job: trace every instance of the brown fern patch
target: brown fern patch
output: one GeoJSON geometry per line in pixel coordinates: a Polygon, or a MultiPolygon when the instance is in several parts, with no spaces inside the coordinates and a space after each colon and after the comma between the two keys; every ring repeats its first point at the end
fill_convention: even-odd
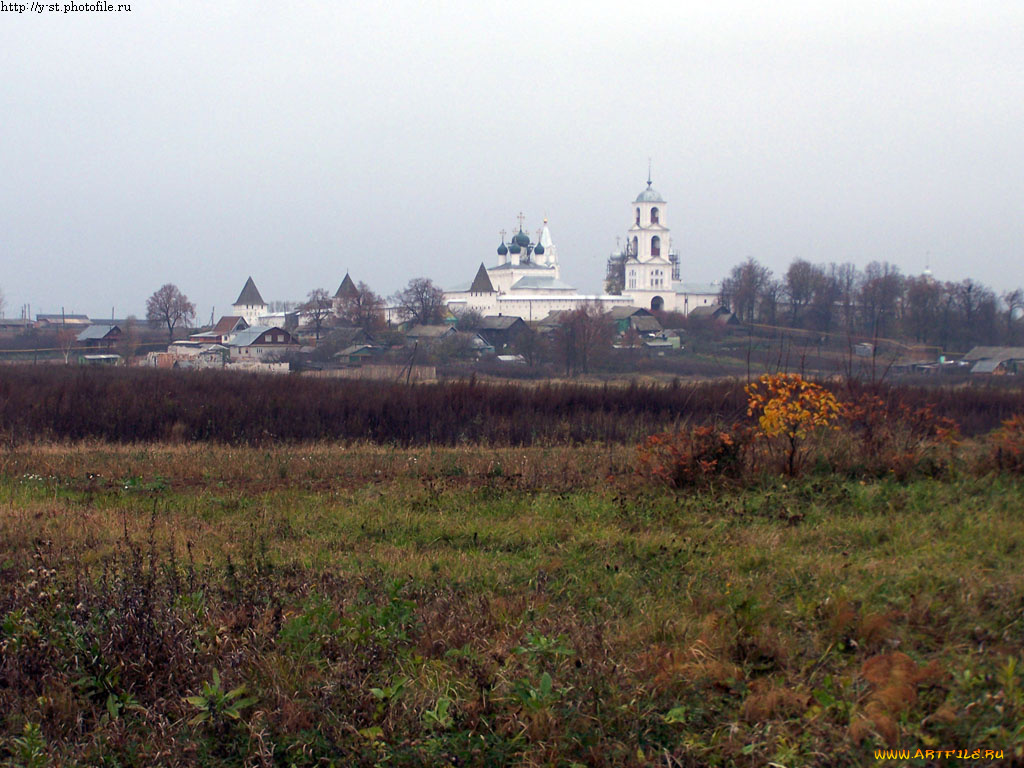
{"type": "Polygon", "coordinates": [[[736,648],[726,637],[722,629],[720,616],[712,613],[702,618],[700,631],[694,641],[684,648],[674,648],[663,646],[654,646],[640,656],[639,662],[640,674],[653,682],[654,689],[664,691],[682,683],[709,685],[721,688],[729,688],[734,681],[744,678],[742,670],[730,661],[736,648]]]}
{"type": "Polygon", "coordinates": [[[801,694],[763,679],[754,682],[751,687],[751,691],[742,706],[742,717],[749,722],[758,722],[782,717],[786,718],[797,717],[807,710],[811,698],[806,694],[801,694]]]}
{"type": "Polygon", "coordinates": [[[870,652],[880,650],[893,634],[892,623],[902,615],[897,611],[889,611],[882,613],[863,612],[856,606],[841,598],[835,605],[828,618],[828,627],[831,637],[837,640],[852,640],[864,650],[870,652]]]}
{"type": "Polygon", "coordinates": [[[936,660],[925,667],[921,667],[902,651],[870,657],[863,664],[860,673],[872,688],[862,713],[851,722],[849,734],[856,741],[861,741],[873,732],[879,734],[890,746],[897,743],[899,735],[896,719],[900,714],[910,709],[917,701],[917,690],[920,685],[937,682],[944,675],[936,660]]]}

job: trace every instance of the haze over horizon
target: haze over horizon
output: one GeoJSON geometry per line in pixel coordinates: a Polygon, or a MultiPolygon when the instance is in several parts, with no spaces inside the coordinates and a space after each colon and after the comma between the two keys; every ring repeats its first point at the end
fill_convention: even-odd
{"type": "Polygon", "coordinates": [[[654,186],[667,200],[667,217],[685,281],[714,281],[750,255],[780,276],[794,257],[817,263],[889,261],[909,275],[930,267],[938,280],[976,279],[999,292],[1024,286],[1024,143],[1024,5],[1008,2],[807,2],[593,3],[573,8],[528,1],[511,8],[497,3],[286,4],[135,0],[130,13],[0,13],[0,259],[7,314],[72,311],[98,316],[144,315],[145,299],[163,283],[175,283],[196,305],[200,320],[227,311],[250,274],[266,300],[302,300],[312,288],[335,290],[346,272],[386,296],[422,275],[445,287],[470,281],[481,261],[493,265],[500,229],[511,230],[521,210],[532,235],[547,215],[565,280],[585,292],[600,292],[607,256],[631,223],[630,202],[644,186],[651,157],[654,186]]]}

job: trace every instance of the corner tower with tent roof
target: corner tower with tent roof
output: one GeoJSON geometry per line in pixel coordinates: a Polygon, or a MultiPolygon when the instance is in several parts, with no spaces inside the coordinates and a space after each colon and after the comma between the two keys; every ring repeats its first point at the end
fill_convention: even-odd
{"type": "Polygon", "coordinates": [[[232,315],[243,318],[249,326],[256,325],[260,317],[266,314],[268,308],[250,275],[237,299],[232,306],[232,315]]]}
{"type": "Polygon", "coordinates": [[[351,278],[349,273],[347,271],[333,298],[339,300],[348,298],[352,298],[357,295],[358,291],[356,286],[351,278]]]}
{"type": "Polygon", "coordinates": [[[347,271],[344,277],[332,299],[332,305],[334,313],[340,313],[345,302],[358,296],[358,289],[347,271]]]}

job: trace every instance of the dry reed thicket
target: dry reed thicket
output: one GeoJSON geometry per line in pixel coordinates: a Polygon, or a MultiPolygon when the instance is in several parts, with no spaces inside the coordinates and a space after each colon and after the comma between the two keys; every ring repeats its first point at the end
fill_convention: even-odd
{"type": "Polygon", "coordinates": [[[785,474],[786,455],[743,414],[712,426],[672,413],[654,428],[680,449],[660,454],[639,439],[540,444],[380,445],[363,442],[7,442],[0,459],[0,763],[15,765],[259,766],[396,765],[858,766],[875,763],[875,749],[980,750],[979,765],[1019,762],[1024,718],[1024,587],[1020,424],[998,425],[1013,403],[1000,389],[970,413],[999,412],[994,431],[965,438],[945,430],[935,407],[891,391],[845,394],[840,426],[806,433],[794,474],[785,474]],[[697,467],[724,456],[728,471],[652,473],[658,460],[697,467]]]}
{"type": "MultiPolygon", "coordinates": [[[[598,442],[635,444],[651,434],[686,423],[701,424],[714,420],[731,423],[743,418],[748,405],[742,381],[610,384],[602,386],[566,383],[519,385],[461,381],[409,386],[370,381],[248,375],[219,371],[181,371],[20,365],[0,368],[0,434],[9,441],[76,441],[92,439],[118,443],[197,441],[242,444],[319,441],[365,441],[388,445],[524,445],[598,442]]],[[[950,388],[895,388],[835,382],[829,387],[853,400],[863,393],[878,394],[886,408],[929,406],[937,417],[952,418],[965,436],[987,433],[1020,410],[1019,390],[1000,385],[950,388]]]]}

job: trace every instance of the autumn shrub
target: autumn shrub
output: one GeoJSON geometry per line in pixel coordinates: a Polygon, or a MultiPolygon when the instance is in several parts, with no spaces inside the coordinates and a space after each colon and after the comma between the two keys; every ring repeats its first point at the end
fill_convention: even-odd
{"type": "Polygon", "coordinates": [[[706,485],[717,479],[739,477],[744,469],[745,452],[749,442],[748,430],[741,427],[721,428],[710,426],[701,426],[649,436],[638,450],[638,474],[677,489],[706,485]]]}
{"type": "Polygon", "coordinates": [[[838,465],[872,474],[894,473],[901,477],[907,477],[915,471],[928,469],[931,474],[947,465],[951,454],[947,451],[956,445],[960,430],[952,418],[938,414],[934,405],[929,402],[909,404],[898,392],[890,390],[886,392],[864,391],[842,403],[840,423],[844,434],[848,437],[843,446],[845,455],[838,458],[838,465]]]}
{"type": "Polygon", "coordinates": [[[824,431],[834,426],[841,409],[836,397],[824,387],[797,374],[767,374],[745,388],[748,399],[747,415],[756,418],[758,432],[770,458],[779,462],[784,472],[791,476],[796,475],[802,466],[810,444],[819,439],[824,431]]]}
{"type": "Polygon", "coordinates": [[[995,431],[990,438],[992,461],[999,469],[1017,474],[1024,473],[1024,415],[1018,414],[1003,421],[1001,428],[995,431]]]}

